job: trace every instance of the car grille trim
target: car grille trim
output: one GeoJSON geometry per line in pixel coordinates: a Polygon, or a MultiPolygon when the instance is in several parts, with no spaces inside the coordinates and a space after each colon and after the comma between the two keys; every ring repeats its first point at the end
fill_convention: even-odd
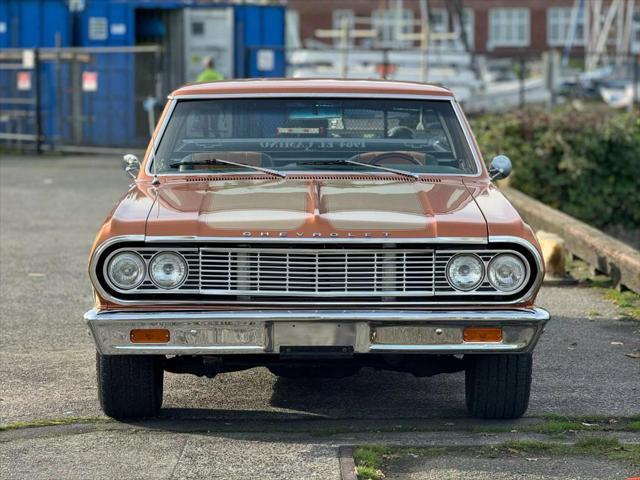
{"type": "Polygon", "coordinates": [[[522,257],[528,269],[527,280],[532,274],[531,265],[518,251],[507,248],[479,250],[435,248],[322,249],[253,247],[238,248],[232,247],[176,247],[149,247],[118,248],[107,255],[104,267],[112,255],[124,250],[134,251],[140,254],[148,265],[154,255],[162,251],[174,251],[185,257],[189,268],[187,279],[179,288],[169,290],[157,288],[147,275],[139,288],[123,291],[117,290],[107,281],[110,287],[122,295],[198,295],[203,298],[222,297],[254,298],[264,300],[287,297],[295,298],[308,297],[321,298],[320,302],[329,302],[331,297],[357,297],[387,300],[408,298],[452,296],[460,297],[505,296],[519,293],[497,291],[486,279],[475,291],[457,291],[449,283],[446,276],[446,266],[452,257],[460,253],[474,253],[482,259],[486,267],[492,258],[500,253],[511,253],[522,257]]]}
{"type": "Polygon", "coordinates": [[[434,296],[433,274],[434,250],[414,249],[409,250],[393,249],[363,250],[335,249],[312,250],[308,249],[202,248],[200,252],[201,258],[201,293],[216,295],[255,295],[290,296],[303,295],[326,296],[434,296]]]}

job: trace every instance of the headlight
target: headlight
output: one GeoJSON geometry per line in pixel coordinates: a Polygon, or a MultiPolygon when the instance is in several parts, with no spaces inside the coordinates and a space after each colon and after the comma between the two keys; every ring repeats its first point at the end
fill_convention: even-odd
{"type": "Polygon", "coordinates": [[[473,289],[480,285],[484,277],[484,266],[482,262],[477,256],[469,254],[460,254],[453,257],[449,262],[446,269],[449,282],[452,286],[458,290],[468,291],[473,289]]]}
{"type": "Polygon", "coordinates": [[[508,292],[516,290],[524,283],[526,275],[526,268],[523,261],[515,255],[509,254],[500,254],[493,258],[490,263],[488,269],[488,274],[489,280],[492,286],[497,289],[504,292],[508,292]]]}
{"type": "Polygon", "coordinates": [[[171,289],[179,287],[183,283],[187,276],[188,271],[188,267],[186,262],[182,256],[171,252],[161,252],[153,257],[149,266],[149,275],[156,286],[166,289],[171,289]]]}
{"type": "Polygon", "coordinates": [[[145,264],[143,259],[137,254],[133,252],[123,252],[117,254],[112,257],[108,264],[107,270],[108,278],[114,286],[122,290],[130,290],[140,285],[144,279],[145,275],[145,264]]]}

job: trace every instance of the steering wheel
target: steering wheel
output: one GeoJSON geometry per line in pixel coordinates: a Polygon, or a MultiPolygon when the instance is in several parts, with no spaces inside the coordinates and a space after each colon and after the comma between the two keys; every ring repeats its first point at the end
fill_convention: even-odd
{"type": "Polygon", "coordinates": [[[411,155],[403,152],[395,152],[391,151],[389,152],[384,152],[374,156],[368,163],[376,165],[390,159],[400,160],[405,161],[412,164],[419,165],[423,165],[418,159],[411,155]]]}
{"type": "Polygon", "coordinates": [[[411,128],[404,126],[400,125],[394,127],[389,130],[388,135],[390,138],[411,139],[414,137],[414,132],[411,128]]]}

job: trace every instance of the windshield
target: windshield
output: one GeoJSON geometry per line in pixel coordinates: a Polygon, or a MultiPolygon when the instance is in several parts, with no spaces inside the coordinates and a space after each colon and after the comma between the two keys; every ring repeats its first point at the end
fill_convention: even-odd
{"type": "Polygon", "coordinates": [[[194,154],[207,154],[212,158],[282,171],[377,171],[376,166],[416,173],[477,174],[477,168],[459,122],[449,101],[427,100],[313,98],[245,99],[184,100],[177,103],[158,148],[156,156],[158,173],[205,173],[249,171],[244,167],[211,161],[198,164],[193,161],[194,154]]]}

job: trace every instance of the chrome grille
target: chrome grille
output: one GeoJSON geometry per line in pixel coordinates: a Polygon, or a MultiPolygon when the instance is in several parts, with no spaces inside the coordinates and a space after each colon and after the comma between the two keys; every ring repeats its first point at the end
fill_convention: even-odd
{"type": "Polygon", "coordinates": [[[447,280],[446,267],[452,257],[460,253],[471,252],[480,257],[487,268],[492,258],[503,252],[519,255],[529,266],[526,283],[531,274],[531,266],[521,254],[512,249],[452,249],[435,246],[426,249],[389,247],[363,248],[309,248],[298,246],[290,248],[278,247],[186,247],[152,247],[120,248],[109,253],[105,258],[102,276],[106,279],[106,266],[110,257],[123,250],[133,250],[140,254],[148,265],[153,256],[162,251],[175,251],[186,259],[189,269],[186,281],[179,288],[166,290],[156,287],[147,275],[141,285],[135,289],[120,291],[109,284],[110,288],[122,294],[165,295],[201,295],[205,301],[232,301],[221,297],[235,297],[233,301],[246,301],[250,299],[268,301],[276,300],[280,297],[293,297],[288,301],[295,302],[294,298],[319,298],[322,303],[331,303],[333,297],[343,299],[351,296],[350,302],[355,302],[357,297],[366,297],[369,302],[388,302],[418,299],[422,297],[450,297],[457,300],[471,297],[508,296],[515,292],[499,292],[485,279],[481,286],[471,292],[463,292],[454,289],[447,280]]]}
{"type": "Polygon", "coordinates": [[[389,249],[369,250],[349,249],[324,249],[320,250],[300,249],[218,248],[202,248],[200,252],[200,289],[203,294],[261,295],[368,296],[413,296],[434,294],[434,254],[432,250],[411,250],[389,249]]]}

